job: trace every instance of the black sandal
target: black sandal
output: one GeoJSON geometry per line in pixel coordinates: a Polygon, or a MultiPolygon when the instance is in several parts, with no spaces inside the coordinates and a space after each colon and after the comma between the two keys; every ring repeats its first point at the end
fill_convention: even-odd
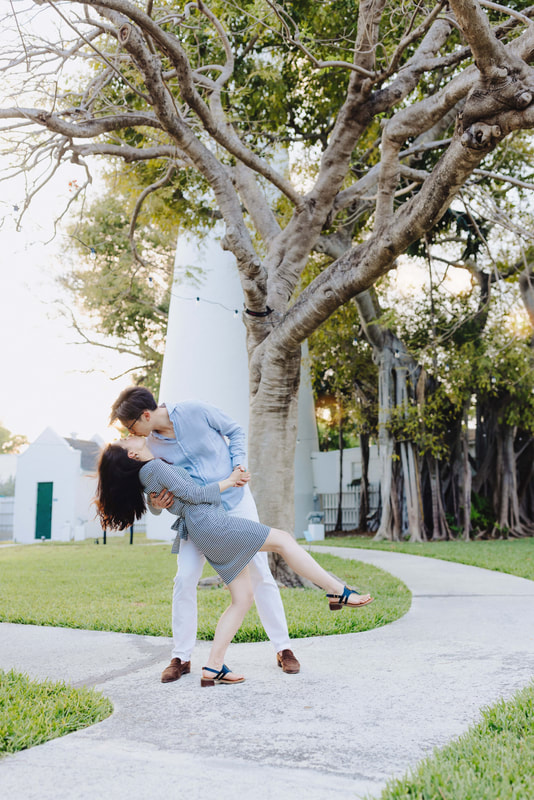
{"type": "Polygon", "coordinates": [[[226,678],[226,675],[232,671],[224,663],[223,665],[220,671],[206,666],[201,669],[214,673],[214,678],[207,678],[201,677],[201,687],[213,686],[216,684],[236,684],[244,682],[245,678],[241,678],[234,680],[226,678]]]}
{"type": "Polygon", "coordinates": [[[332,598],[329,602],[329,607],[331,611],[341,610],[345,606],[352,608],[358,608],[372,602],[374,598],[371,597],[363,602],[358,604],[349,604],[348,600],[352,594],[362,595],[357,590],[351,589],[345,586],[341,595],[335,594],[326,594],[326,598],[332,598]]]}

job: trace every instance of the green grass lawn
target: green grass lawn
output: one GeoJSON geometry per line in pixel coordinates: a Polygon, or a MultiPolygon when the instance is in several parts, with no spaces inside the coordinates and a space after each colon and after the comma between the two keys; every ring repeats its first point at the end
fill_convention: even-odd
{"type": "Polygon", "coordinates": [[[61,682],[44,681],[40,683],[12,670],[8,672],[0,670],[0,754],[13,753],[91,725],[104,719],[112,713],[113,708],[111,702],[96,691],[82,688],[77,690],[61,682]]]}
{"type": "MultiPolygon", "coordinates": [[[[128,546],[126,536],[99,547],[90,542],[60,545],[49,544],[0,549],[0,573],[1,579],[0,620],[170,636],[170,601],[176,564],[167,546],[128,546]]],[[[404,778],[389,783],[380,800],[532,800],[534,796],[534,684],[519,692],[513,699],[484,710],[481,722],[455,741],[435,752],[404,778]]],[[[344,561],[325,554],[318,559],[325,567],[359,588],[372,591],[378,600],[357,612],[332,614],[326,610],[322,593],[311,590],[281,590],[292,637],[368,629],[391,621],[407,611],[411,598],[406,586],[382,571],[356,562],[344,561]]],[[[440,558],[506,572],[534,580],[534,540],[427,543],[375,543],[364,537],[326,539],[325,545],[382,549],[440,558]]],[[[26,738],[30,729],[51,731],[49,738],[69,731],[55,732],[54,719],[63,716],[52,709],[39,723],[31,718],[40,714],[40,703],[28,703],[26,716],[16,714],[20,730],[9,734],[0,695],[0,737],[26,742],[22,747],[45,740],[26,738]]],[[[229,600],[224,589],[199,590],[199,636],[210,639],[216,619],[229,600]]],[[[255,612],[250,612],[238,641],[265,639],[255,612]]],[[[74,696],[62,706],[66,713],[81,702],[74,696]]],[[[82,711],[78,728],[91,723],[88,712],[82,711]]],[[[109,707],[99,712],[105,717],[110,711],[109,707]]],[[[5,682],[5,674],[0,673],[0,684],[5,682]]]]}
{"type": "Polygon", "coordinates": [[[444,542],[411,543],[403,542],[373,542],[370,538],[356,536],[352,537],[334,536],[321,541],[316,541],[312,544],[340,547],[355,547],[369,549],[377,549],[442,559],[499,571],[534,580],[534,538],[464,542],[460,541],[444,542]]]}
{"type": "MultiPolygon", "coordinates": [[[[130,633],[171,636],[171,597],[177,559],[171,555],[169,545],[129,545],[126,537],[111,537],[105,546],[94,544],[92,540],[79,543],[48,543],[17,547],[0,548],[0,574],[1,578],[0,621],[125,632],[130,633]]],[[[374,603],[356,612],[330,613],[323,593],[315,590],[281,590],[290,633],[294,637],[335,634],[367,630],[391,622],[407,612],[412,596],[403,583],[389,574],[372,566],[344,560],[325,554],[317,558],[321,564],[351,585],[356,585],[363,591],[371,591],[376,598],[374,603]]],[[[198,590],[199,610],[198,637],[211,640],[218,618],[229,602],[229,592],[222,588],[198,590]]],[[[248,614],[234,641],[263,641],[266,636],[254,607],[248,614]]],[[[204,574],[214,574],[208,565],[204,574]]]]}
{"type": "Polygon", "coordinates": [[[479,724],[470,728],[468,732],[423,761],[404,778],[389,782],[379,800],[532,800],[534,796],[534,684],[516,694],[512,700],[507,702],[502,701],[483,711],[482,720],[479,724]]]}

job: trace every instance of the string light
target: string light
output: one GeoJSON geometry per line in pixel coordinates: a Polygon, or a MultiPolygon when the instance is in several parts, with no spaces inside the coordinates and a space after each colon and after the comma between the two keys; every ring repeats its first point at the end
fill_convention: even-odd
{"type": "Polygon", "coordinates": [[[239,309],[232,309],[224,304],[217,301],[211,300],[197,296],[194,298],[182,296],[170,291],[171,296],[184,301],[190,301],[194,299],[197,305],[201,303],[201,302],[210,304],[211,305],[216,305],[232,313],[235,318],[239,316],[239,309]]]}
{"type": "MultiPolygon", "coordinates": [[[[212,305],[216,305],[231,313],[236,320],[240,315],[239,309],[231,308],[220,302],[203,298],[199,296],[191,297],[182,296],[177,294],[171,290],[170,295],[184,301],[193,301],[193,299],[198,306],[201,302],[208,303],[212,305]]],[[[149,288],[154,289],[156,281],[163,289],[167,288],[165,283],[159,275],[149,275],[147,278],[147,283],[149,288]]],[[[89,247],[91,259],[96,259],[97,255],[97,252],[94,246],[89,247]]]]}

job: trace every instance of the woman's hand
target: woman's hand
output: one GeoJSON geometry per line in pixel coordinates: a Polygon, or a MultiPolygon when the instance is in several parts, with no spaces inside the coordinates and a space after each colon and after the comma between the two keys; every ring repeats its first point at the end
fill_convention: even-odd
{"type": "Polygon", "coordinates": [[[250,479],[250,473],[245,468],[238,464],[234,469],[228,478],[219,482],[220,491],[222,492],[227,489],[239,486],[244,486],[250,479]]]}
{"type": "Polygon", "coordinates": [[[230,477],[231,478],[236,474],[236,481],[234,485],[239,487],[245,485],[249,481],[251,476],[247,469],[241,465],[237,465],[234,469],[230,477]]]}

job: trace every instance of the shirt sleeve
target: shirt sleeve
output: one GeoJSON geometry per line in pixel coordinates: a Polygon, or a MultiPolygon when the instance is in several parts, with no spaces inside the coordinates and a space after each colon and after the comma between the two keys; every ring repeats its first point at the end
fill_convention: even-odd
{"type": "Polygon", "coordinates": [[[160,516],[162,509],[154,507],[151,502],[150,493],[148,493],[147,498],[147,507],[150,512],[151,513],[156,516],[160,516]]]}
{"type": "Polygon", "coordinates": [[[172,494],[183,502],[192,504],[211,503],[218,505],[221,503],[221,497],[220,488],[218,483],[213,483],[202,486],[198,485],[183,469],[179,470],[168,464],[156,458],[152,463],[153,473],[154,477],[160,482],[163,487],[172,492],[172,494]]]}
{"type": "Polygon", "coordinates": [[[245,433],[242,427],[229,416],[216,407],[203,403],[198,405],[200,405],[208,423],[215,430],[229,439],[229,450],[233,469],[238,465],[246,465],[245,433]]]}

